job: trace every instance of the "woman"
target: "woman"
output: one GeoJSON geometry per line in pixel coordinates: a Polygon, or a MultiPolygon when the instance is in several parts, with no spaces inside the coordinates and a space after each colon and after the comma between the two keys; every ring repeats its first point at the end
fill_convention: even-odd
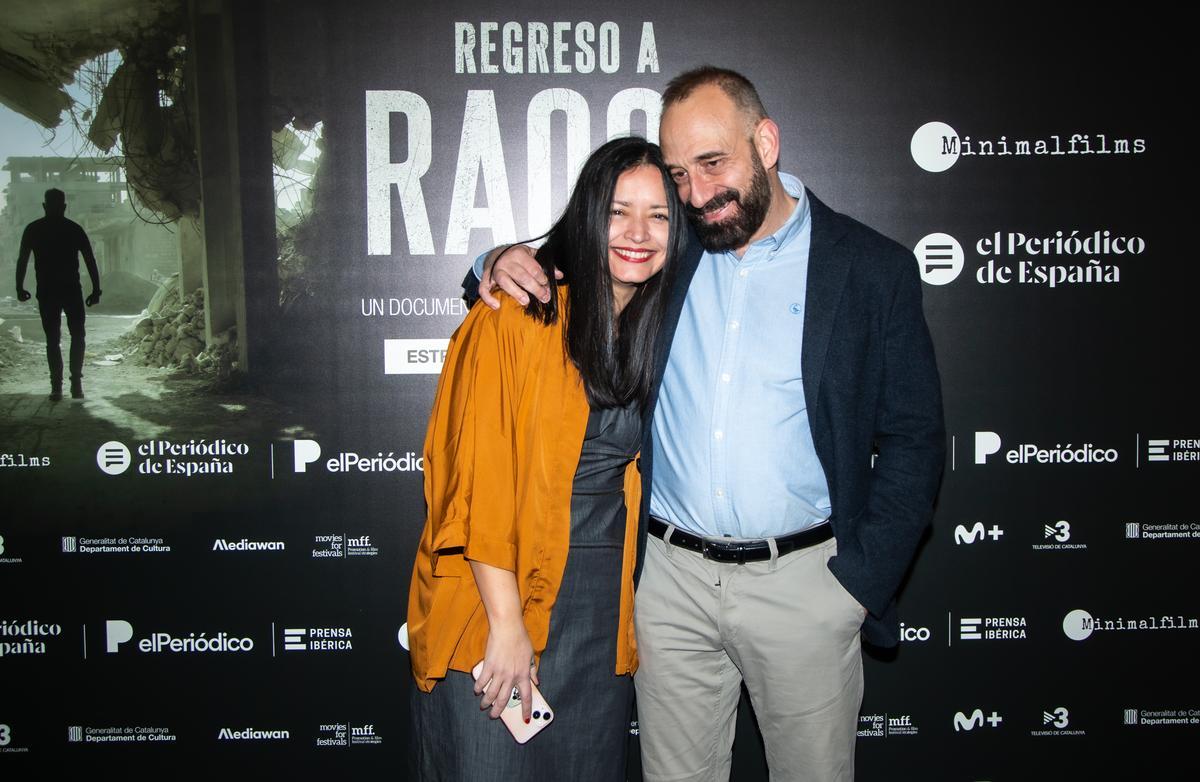
{"type": "Polygon", "coordinates": [[[683,249],[685,223],[657,146],[639,138],[622,138],[604,144],[586,161],[565,211],[537,254],[553,287],[549,302],[522,306],[505,296],[498,311],[477,303],[453,337],[441,377],[424,448],[427,517],[409,593],[409,639],[414,676],[412,761],[419,779],[515,779],[622,780],[636,655],[632,625],[633,573],[641,485],[634,461],[641,435],[641,412],[652,389],[654,350],[672,265],[683,249]],[[539,685],[555,720],[526,745],[518,745],[497,719],[516,687],[524,718],[530,720],[530,681],[539,685]],[[482,660],[478,682],[468,673],[482,660]],[[565,276],[556,284],[554,266],[565,276]]]}

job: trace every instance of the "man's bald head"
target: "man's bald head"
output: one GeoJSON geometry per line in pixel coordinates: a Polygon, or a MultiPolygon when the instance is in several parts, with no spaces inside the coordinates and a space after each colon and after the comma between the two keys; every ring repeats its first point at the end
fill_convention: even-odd
{"type": "Polygon", "coordinates": [[[732,70],[708,66],[701,66],[678,75],[670,81],[662,97],[662,108],[665,113],[671,106],[687,100],[698,87],[713,86],[721,90],[734,104],[745,121],[748,128],[752,128],[762,119],[767,117],[767,113],[754,86],[747,78],[732,70]]]}

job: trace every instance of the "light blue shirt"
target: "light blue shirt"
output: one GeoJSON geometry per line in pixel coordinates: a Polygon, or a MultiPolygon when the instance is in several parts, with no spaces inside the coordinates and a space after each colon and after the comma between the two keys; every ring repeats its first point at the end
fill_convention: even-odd
{"type": "MultiPolygon", "coordinates": [[[[684,530],[702,536],[758,539],[783,535],[817,525],[829,517],[831,508],[827,481],[815,451],[802,383],[801,354],[811,222],[809,205],[802,183],[792,175],[779,173],[785,190],[799,202],[781,229],[751,245],[741,259],[732,252],[704,252],[687,293],[665,371],[652,424],[654,465],[650,512],[684,530]]],[[[478,257],[473,270],[479,279],[486,253],[478,257]]]]}
{"type": "Polygon", "coordinates": [[[673,340],[652,424],[654,459],[650,512],[686,531],[710,537],[759,538],[780,536],[819,524],[829,517],[831,506],[827,481],[815,450],[802,383],[801,354],[811,223],[809,204],[802,184],[795,176],[779,174],[786,192],[799,200],[793,213],[779,231],[752,244],[740,259],[734,252],[704,252],[690,285],[673,340]]]}

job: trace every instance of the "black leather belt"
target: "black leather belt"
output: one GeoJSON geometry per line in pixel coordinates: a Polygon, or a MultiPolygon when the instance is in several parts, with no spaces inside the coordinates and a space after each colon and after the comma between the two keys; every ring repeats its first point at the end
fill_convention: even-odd
{"type": "MultiPolygon", "coordinates": [[[[669,543],[701,554],[707,559],[728,563],[740,563],[768,560],[772,556],[767,540],[737,541],[724,542],[695,535],[676,528],[670,538],[669,543]]],[[[811,528],[775,539],[779,556],[818,544],[833,537],[832,525],[827,522],[811,528]]],[[[668,527],[667,523],[657,517],[650,517],[648,527],[650,533],[664,541],[668,527]]]]}

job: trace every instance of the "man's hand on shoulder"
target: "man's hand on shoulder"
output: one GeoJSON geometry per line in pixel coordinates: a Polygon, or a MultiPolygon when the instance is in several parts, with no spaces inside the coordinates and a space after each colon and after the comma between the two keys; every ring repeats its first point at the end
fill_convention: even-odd
{"type": "MultiPolygon", "coordinates": [[[[503,290],[524,306],[529,303],[529,295],[533,295],[543,302],[548,302],[550,293],[547,278],[532,249],[525,245],[516,244],[505,248],[496,248],[489,253],[484,264],[483,276],[478,287],[479,296],[491,309],[499,309],[500,301],[492,292],[497,288],[503,290]]],[[[556,279],[562,279],[562,272],[555,268],[556,279]]]]}

